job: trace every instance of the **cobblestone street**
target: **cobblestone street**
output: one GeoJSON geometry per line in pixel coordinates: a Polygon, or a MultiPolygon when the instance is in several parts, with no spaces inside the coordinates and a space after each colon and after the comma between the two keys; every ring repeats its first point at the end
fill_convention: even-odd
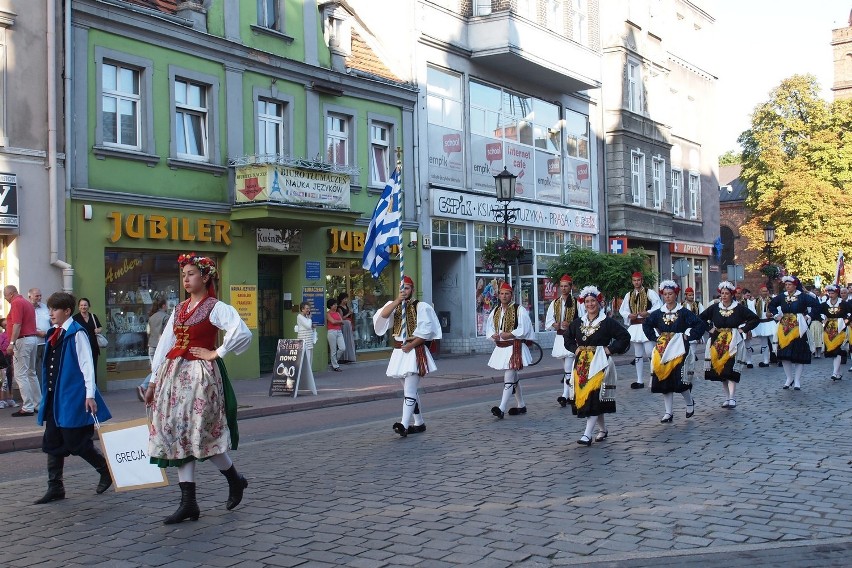
{"type": "Polygon", "coordinates": [[[225,512],[226,482],[210,464],[198,465],[200,521],[164,527],[160,521],[178,505],[176,472],[170,471],[171,487],[95,497],[92,472],[66,474],[67,500],[38,507],[29,504],[45,490],[44,477],[0,483],[4,539],[0,560],[3,566],[445,566],[542,567],[590,563],[617,566],[676,566],[688,561],[701,566],[843,566],[852,551],[851,378],[833,384],[828,361],[816,360],[805,372],[802,391],[782,390],[782,370],[774,367],[744,371],[735,410],[721,409],[722,387],[702,381],[695,386],[696,416],[685,420],[682,399],[675,399],[675,422],[661,425],[662,396],[625,388],[634,377],[632,366],[619,367],[618,414],[608,416],[609,438],[588,448],[576,444],[584,423],[556,404],[557,386],[553,376],[535,380],[553,382],[553,391],[527,396],[528,414],[497,421],[489,413],[490,399],[455,408],[427,411],[428,432],[402,439],[390,432],[389,420],[262,441],[247,440],[233,456],[251,484],[240,508],[225,512]]]}

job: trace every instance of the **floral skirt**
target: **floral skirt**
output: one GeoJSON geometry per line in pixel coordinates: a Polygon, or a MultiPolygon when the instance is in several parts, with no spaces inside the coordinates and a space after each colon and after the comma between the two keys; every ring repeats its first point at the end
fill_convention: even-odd
{"type": "MultiPolygon", "coordinates": [[[[204,459],[226,452],[231,446],[231,434],[226,413],[226,389],[223,385],[222,367],[207,361],[178,358],[165,361],[159,370],[152,411],[152,422],[149,440],[149,454],[151,462],[161,467],[178,466],[196,459],[204,459]]],[[[230,390],[225,373],[225,382],[230,390]]]]}

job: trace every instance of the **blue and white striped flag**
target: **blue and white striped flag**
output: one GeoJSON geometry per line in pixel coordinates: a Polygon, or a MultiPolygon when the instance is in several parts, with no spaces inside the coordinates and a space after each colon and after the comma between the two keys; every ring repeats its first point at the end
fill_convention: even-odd
{"type": "Polygon", "coordinates": [[[378,278],[381,272],[390,263],[390,256],[389,247],[393,245],[401,246],[400,229],[401,214],[400,207],[400,170],[394,169],[374,211],[367,233],[367,238],[364,248],[362,267],[370,272],[374,278],[378,278]]]}

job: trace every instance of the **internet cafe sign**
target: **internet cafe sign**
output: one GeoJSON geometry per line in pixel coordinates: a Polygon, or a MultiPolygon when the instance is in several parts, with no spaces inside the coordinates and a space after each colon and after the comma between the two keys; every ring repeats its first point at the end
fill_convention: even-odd
{"type": "MultiPolygon", "coordinates": [[[[583,233],[598,234],[598,213],[568,208],[563,206],[553,206],[517,201],[513,201],[511,206],[519,208],[515,223],[524,227],[583,233]]],[[[432,195],[433,215],[437,217],[452,218],[481,222],[494,222],[494,216],[491,210],[498,204],[493,196],[462,193],[433,188],[432,195]]]]}
{"type": "Polygon", "coordinates": [[[249,203],[274,202],[292,205],[320,206],[338,209],[350,209],[350,175],[316,171],[291,167],[262,164],[236,168],[235,176],[236,194],[236,204],[249,203]]]}

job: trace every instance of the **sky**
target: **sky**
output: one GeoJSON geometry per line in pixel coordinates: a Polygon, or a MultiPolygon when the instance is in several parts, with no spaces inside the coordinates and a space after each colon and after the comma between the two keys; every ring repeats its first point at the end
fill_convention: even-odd
{"type": "Polygon", "coordinates": [[[717,86],[718,143],[719,153],[740,149],[736,141],[740,133],[750,127],[750,115],[756,106],[768,100],[770,91],[779,85],[782,80],[796,74],[809,73],[815,75],[822,90],[822,97],[828,101],[834,100],[830,90],[833,83],[833,53],[831,43],[831,30],[847,26],[852,4],[852,0],[710,0],[702,5],[715,19],[715,33],[718,49],[715,69],[710,71],[718,77],[717,86]]]}

